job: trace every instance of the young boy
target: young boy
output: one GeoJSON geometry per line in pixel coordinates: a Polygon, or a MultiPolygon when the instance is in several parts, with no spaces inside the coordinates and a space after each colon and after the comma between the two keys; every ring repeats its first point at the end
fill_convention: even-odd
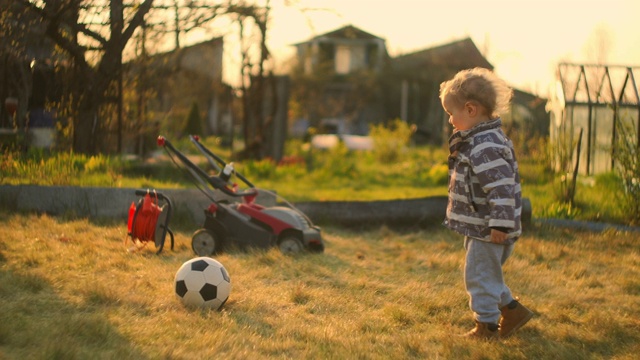
{"type": "Polygon", "coordinates": [[[474,313],[476,327],[464,335],[471,338],[494,339],[508,336],[531,319],[533,313],[514,299],[503,278],[502,266],[513,251],[514,244],[521,234],[521,190],[517,163],[512,143],[502,131],[499,114],[507,109],[512,96],[512,90],[491,71],[479,68],[461,71],[440,86],[440,98],[454,131],[449,141],[449,198],[444,225],[463,235],[466,254],[464,273],[465,286],[470,298],[470,308],[474,313]]]}

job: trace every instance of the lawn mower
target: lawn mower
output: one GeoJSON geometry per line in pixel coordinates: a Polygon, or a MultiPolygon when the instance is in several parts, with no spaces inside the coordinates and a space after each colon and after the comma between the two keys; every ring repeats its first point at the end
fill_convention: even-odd
{"type": "Polygon", "coordinates": [[[209,256],[229,248],[268,248],[277,246],[282,253],[289,254],[298,253],[306,250],[312,252],[324,252],[324,245],[320,228],[314,225],[307,216],[281,197],[280,205],[269,207],[257,204],[255,200],[258,194],[258,189],[240,173],[236,172],[232,163],[227,163],[203,145],[197,136],[189,136],[190,140],[204,157],[215,173],[211,175],[174,147],[166,138],[159,136],[157,140],[159,146],[163,147],[176,166],[185,170],[190,174],[195,184],[211,202],[210,206],[204,210],[205,219],[201,229],[196,230],[192,238],[192,249],[199,256],[209,256]],[[242,191],[237,183],[233,183],[232,178],[236,178],[244,183],[242,191]]]}

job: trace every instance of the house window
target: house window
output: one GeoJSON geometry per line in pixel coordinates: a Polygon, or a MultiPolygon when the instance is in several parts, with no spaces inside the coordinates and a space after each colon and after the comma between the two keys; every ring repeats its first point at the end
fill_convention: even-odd
{"type": "Polygon", "coordinates": [[[351,50],[348,46],[339,45],[336,46],[335,61],[335,70],[337,74],[347,74],[350,72],[351,50]]]}
{"type": "Polygon", "coordinates": [[[312,59],[310,56],[306,56],[304,60],[304,68],[305,74],[311,74],[313,71],[313,64],[312,59]]]}
{"type": "Polygon", "coordinates": [[[363,46],[355,46],[337,45],[335,55],[335,70],[337,74],[347,74],[355,70],[367,67],[366,66],[366,48],[363,46]]]}
{"type": "Polygon", "coordinates": [[[355,46],[351,47],[350,70],[352,71],[365,68],[367,64],[366,59],[366,50],[365,46],[355,46]]]}

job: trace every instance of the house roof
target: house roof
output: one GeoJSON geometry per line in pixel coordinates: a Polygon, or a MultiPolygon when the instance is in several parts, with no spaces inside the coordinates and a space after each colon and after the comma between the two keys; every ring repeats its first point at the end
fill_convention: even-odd
{"type": "Polygon", "coordinates": [[[316,41],[333,40],[368,40],[375,39],[384,40],[384,39],[375,35],[369,33],[352,25],[348,25],[343,27],[314,37],[307,41],[302,42],[294,44],[295,46],[308,43],[316,41]]]}
{"type": "Polygon", "coordinates": [[[408,69],[427,66],[436,66],[460,70],[475,67],[481,67],[493,70],[494,67],[488,61],[481,53],[470,38],[464,38],[464,39],[438,46],[399,56],[392,59],[392,66],[398,69],[408,69]]]}
{"type": "MultiPolygon", "coordinates": [[[[180,70],[185,70],[215,79],[220,79],[222,76],[222,57],[223,37],[217,37],[206,41],[183,47],[153,54],[149,56],[148,63],[145,68],[154,71],[157,76],[162,76],[180,70]]],[[[141,71],[141,67],[137,58],[126,63],[126,65],[132,74],[141,71]]]]}
{"type": "Polygon", "coordinates": [[[154,58],[173,57],[181,54],[186,52],[195,51],[206,48],[209,48],[213,46],[222,46],[223,42],[223,37],[214,37],[214,38],[187,46],[183,46],[179,48],[157,53],[152,55],[151,57],[154,58]]]}
{"type": "Polygon", "coordinates": [[[547,99],[540,97],[536,95],[519,89],[513,88],[513,102],[517,102],[523,104],[532,109],[540,107],[544,107],[547,101],[547,99]]]}

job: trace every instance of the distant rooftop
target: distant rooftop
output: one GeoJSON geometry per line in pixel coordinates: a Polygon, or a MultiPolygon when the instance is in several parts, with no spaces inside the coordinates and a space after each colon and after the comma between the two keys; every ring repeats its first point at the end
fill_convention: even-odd
{"type": "Polygon", "coordinates": [[[368,40],[375,39],[384,40],[384,39],[375,35],[371,34],[356,27],[352,25],[348,25],[341,28],[334,30],[330,32],[318,35],[310,39],[310,40],[294,44],[295,46],[306,43],[310,42],[328,40],[368,40]]]}
{"type": "Polygon", "coordinates": [[[398,56],[392,60],[394,67],[399,68],[415,68],[426,64],[458,69],[462,69],[476,67],[481,67],[493,70],[493,65],[489,63],[478,49],[470,38],[465,38],[460,40],[429,48],[411,53],[398,56]]]}

